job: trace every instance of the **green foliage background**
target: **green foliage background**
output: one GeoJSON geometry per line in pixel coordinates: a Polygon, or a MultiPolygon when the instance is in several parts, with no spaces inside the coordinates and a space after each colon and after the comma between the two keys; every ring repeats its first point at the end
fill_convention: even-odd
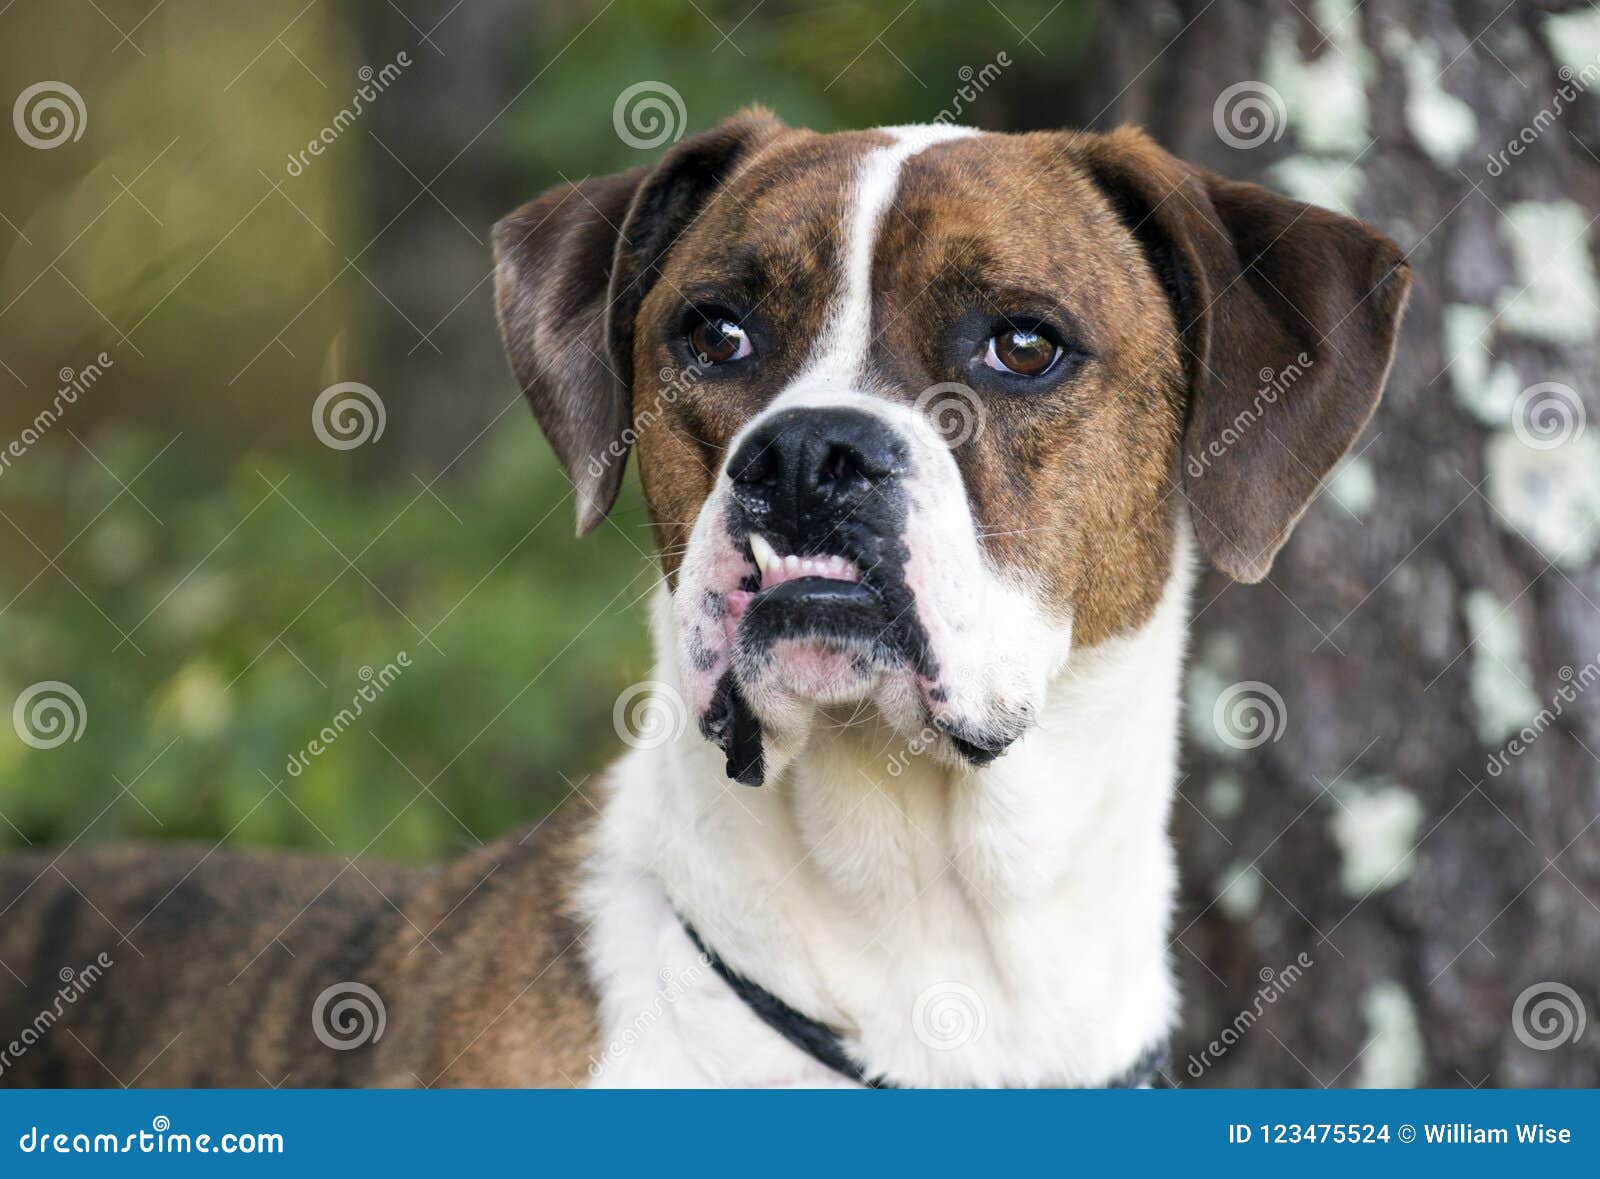
{"type": "Polygon", "coordinates": [[[89,122],[83,139],[43,153],[1,136],[0,446],[18,436],[56,391],[62,367],[80,368],[104,349],[114,361],[105,378],[0,477],[0,704],[41,680],[70,682],[86,701],[80,739],[38,750],[0,723],[0,847],[176,837],[428,860],[539,816],[617,753],[611,710],[622,689],[649,676],[644,606],[657,575],[642,505],[633,487],[599,535],[575,541],[570,496],[499,358],[486,282],[488,222],[555,181],[632,166],[657,154],[630,149],[612,130],[613,99],[636,80],[665,80],[682,94],[692,132],[755,100],[817,129],[931,119],[951,104],[962,74],[1008,54],[1004,86],[970,104],[964,119],[999,127],[1058,85],[1088,35],[1080,5],[1031,0],[901,5],[764,3],[505,5],[222,5],[170,0],[119,40],[140,15],[85,6],[19,5],[0,55],[7,79],[65,78],[85,96],[89,122]],[[354,452],[318,446],[309,419],[317,393],[343,379],[378,388],[389,416],[385,436],[354,452]],[[349,100],[360,64],[381,65],[403,49],[415,63],[303,177],[286,179],[283,163],[349,100]],[[301,776],[285,767],[379,669],[405,651],[413,663],[301,776]],[[437,355],[418,339],[438,321],[437,355]]]}

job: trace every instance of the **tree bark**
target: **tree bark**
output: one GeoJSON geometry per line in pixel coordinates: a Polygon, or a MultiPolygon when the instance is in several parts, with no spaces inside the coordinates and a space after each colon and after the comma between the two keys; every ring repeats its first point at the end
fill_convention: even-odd
{"type": "Polygon", "coordinates": [[[1600,1021],[1600,676],[1600,474],[1593,218],[1600,212],[1600,92],[1600,20],[1580,6],[1485,2],[1183,0],[1099,5],[1094,48],[1066,96],[1060,122],[1099,129],[1139,121],[1174,153],[1218,171],[1356,212],[1406,248],[1417,280],[1386,397],[1365,436],[1302,521],[1267,583],[1246,588],[1209,574],[1197,590],[1184,781],[1174,817],[1185,883],[1172,949],[1185,977],[1185,1018],[1171,1072],[1180,1085],[1594,1085],[1600,1082],[1600,1027],[1574,1040],[1579,1023],[1600,1021]],[[1264,731],[1213,723],[1235,684],[1264,683],[1264,731]],[[1231,110],[1225,90],[1256,107],[1231,110]]]}

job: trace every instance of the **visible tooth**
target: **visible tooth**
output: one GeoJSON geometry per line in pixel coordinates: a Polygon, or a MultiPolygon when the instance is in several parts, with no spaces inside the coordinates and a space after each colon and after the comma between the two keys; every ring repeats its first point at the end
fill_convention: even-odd
{"type": "Polygon", "coordinates": [[[801,563],[799,557],[792,553],[783,559],[783,564],[786,572],[792,576],[798,573],[801,563]]]}
{"type": "Polygon", "coordinates": [[[751,533],[749,538],[752,554],[763,577],[770,571],[781,567],[781,560],[769,542],[759,534],[751,533]]]}

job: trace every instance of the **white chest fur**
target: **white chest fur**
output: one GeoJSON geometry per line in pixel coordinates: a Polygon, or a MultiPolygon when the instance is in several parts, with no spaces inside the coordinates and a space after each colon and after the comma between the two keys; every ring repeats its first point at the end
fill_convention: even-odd
{"type": "MultiPolygon", "coordinates": [[[[1156,611],[1140,631],[1072,656],[1051,685],[1036,727],[986,770],[954,770],[936,765],[886,728],[820,716],[803,748],[757,791],[727,781],[720,752],[692,730],[660,748],[634,751],[615,768],[583,897],[592,926],[585,940],[601,1003],[602,1042],[590,1072],[596,1085],[653,1086],[833,1085],[847,1083],[762,1024],[698,956],[677,920],[681,911],[728,964],[805,1013],[845,1031],[847,1047],[872,1071],[909,1086],[1103,1085],[1169,1032],[1177,1006],[1166,940],[1176,872],[1166,825],[1176,771],[1179,695],[1190,563],[1187,530],[1181,528],[1174,574],[1156,611]]],[[[665,591],[656,608],[659,681],[679,683],[665,591]]]]}

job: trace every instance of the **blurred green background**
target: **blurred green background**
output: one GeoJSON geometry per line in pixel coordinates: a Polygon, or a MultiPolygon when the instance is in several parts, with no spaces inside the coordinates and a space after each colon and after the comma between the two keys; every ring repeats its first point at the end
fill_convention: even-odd
{"type": "Polygon", "coordinates": [[[690,133],[755,100],[817,129],[933,119],[997,59],[1005,84],[961,100],[960,121],[1002,128],[1047,116],[1089,33],[1079,0],[896,4],[427,2],[210,4],[197,0],[22,4],[0,14],[6,102],[34,79],[61,80],[82,96],[81,136],[44,150],[0,134],[0,447],[21,438],[62,387],[105,352],[105,373],[0,471],[0,702],[44,680],[69,683],[84,700],[81,737],[41,750],[0,725],[0,845],[179,837],[431,859],[538,816],[618,752],[611,711],[620,691],[649,674],[644,607],[656,577],[644,512],[633,488],[598,535],[573,539],[571,497],[502,362],[493,324],[487,239],[492,220],[553,183],[649,161],[662,149],[630,147],[613,128],[613,102],[636,81],[661,81],[681,94],[690,133]],[[348,451],[321,445],[312,426],[317,395],[338,381],[371,386],[385,409],[382,435],[348,451]],[[411,663],[302,774],[287,763],[403,651],[411,663]],[[388,82],[348,120],[364,77],[389,65],[388,82]],[[289,162],[327,127],[335,132],[323,155],[289,162]]]}

